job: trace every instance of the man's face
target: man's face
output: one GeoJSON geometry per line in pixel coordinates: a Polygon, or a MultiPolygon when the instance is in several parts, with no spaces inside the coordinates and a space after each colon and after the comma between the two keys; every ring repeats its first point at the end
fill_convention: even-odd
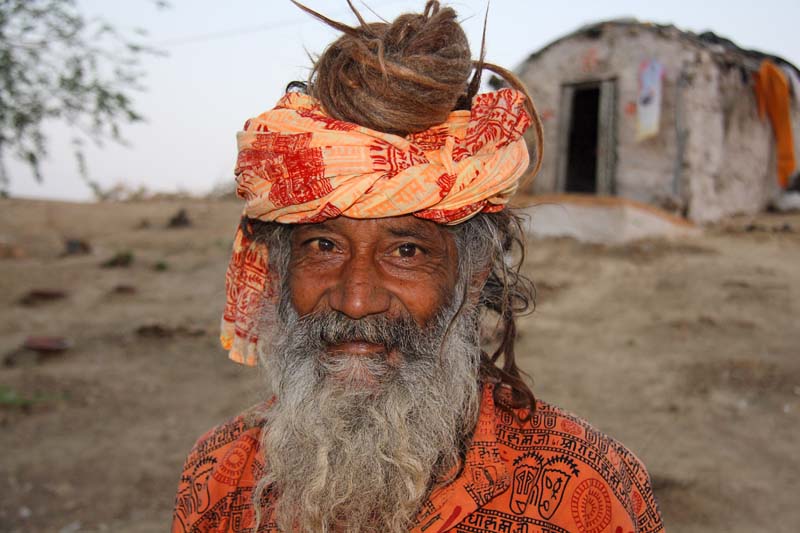
{"type": "MultiPolygon", "coordinates": [[[[291,251],[288,278],[292,305],[300,317],[314,313],[336,311],[354,320],[380,315],[392,320],[409,316],[419,327],[425,327],[444,305],[452,299],[457,277],[458,256],[452,234],[437,224],[408,215],[394,218],[359,220],[341,217],[318,224],[300,225],[292,232],[291,251]]],[[[385,357],[390,365],[401,364],[399,350],[362,339],[349,339],[326,346],[330,356],[348,356],[385,357]]]]}

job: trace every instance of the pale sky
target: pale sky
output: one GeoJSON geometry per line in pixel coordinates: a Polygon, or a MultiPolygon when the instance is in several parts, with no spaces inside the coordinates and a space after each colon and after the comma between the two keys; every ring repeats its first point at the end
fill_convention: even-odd
{"type": "MultiPolygon", "coordinates": [[[[288,82],[307,78],[309,62],[306,52],[319,53],[337,34],[284,0],[171,0],[171,10],[157,10],[149,0],[79,0],[79,4],[87,14],[101,15],[123,30],[139,27],[149,30],[148,42],[167,52],[168,56],[145,59],[147,92],[136,94],[135,103],[147,122],[122,129],[129,146],[106,143],[103,148],[86,150],[91,177],[106,187],[122,182],[133,188],[143,185],[152,190],[204,192],[221,183],[230,182],[236,155],[235,135],[246,119],[273,107],[288,82]]],[[[800,20],[800,3],[796,0],[763,0],[759,2],[736,0],[663,0],[659,2],[638,0],[566,0],[551,2],[535,0],[491,0],[487,33],[487,60],[515,69],[530,53],[589,22],[631,16],[644,21],[674,24],[682,29],[700,32],[710,29],[744,47],[774,53],[800,66],[800,41],[797,37],[800,20]]],[[[51,131],[50,157],[43,166],[44,184],[37,184],[23,165],[10,162],[11,194],[17,196],[91,201],[91,192],[80,178],[70,150],[68,130],[55,124],[51,131]]],[[[463,0],[446,3],[457,10],[477,55],[486,0],[463,0]]],[[[367,4],[387,20],[404,11],[420,11],[425,0],[368,0],[367,4]]],[[[354,22],[344,0],[305,0],[306,5],[344,22],[354,22]]],[[[365,19],[376,20],[366,7],[362,9],[365,19]]],[[[362,0],[353,0],[357,7],[363,8],[362,0]]]]}

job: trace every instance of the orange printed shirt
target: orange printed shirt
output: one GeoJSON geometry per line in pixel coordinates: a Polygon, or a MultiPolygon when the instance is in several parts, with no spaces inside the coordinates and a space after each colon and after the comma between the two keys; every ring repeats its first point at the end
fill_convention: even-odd
{"type": "MultiPolygon", "coordinates": [[[[483,388],[479,420],[460,475],[450,483],[435,488],[421,509],[412,533],[470,532],[530,533],[663,533],[663,526],[646,468],[629,450],[580,419],[539,400],[534,416],[522,423],[494,405],[492,385],[483,388]]],[[[245,414],[209,431],[198,441],[186,460],[176,499],[172,533],[253,533],[254,515],[252,495],[256,481],[264,472],[265,464],[259,450],[259,437],[264,424],[245,414]]],[[[259,528],[258,533],[270,533],[280,531],[268,516],[259,528]]]]}

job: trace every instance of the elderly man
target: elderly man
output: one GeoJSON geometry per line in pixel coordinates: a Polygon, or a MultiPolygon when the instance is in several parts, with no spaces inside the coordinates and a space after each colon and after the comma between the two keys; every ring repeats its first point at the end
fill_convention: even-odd
{"type": "Polygon", "coordinates": [[[275,108],[247,122],[238,138],[237,193],[247,201],[226,279],[228,300],[222,323],[222,341],[234,361],[263,365],[270,400],[203,435],[187,458],[176,501],[173,532],[272,531],[337,532],[657,532],[663,530],[645,468],[628,450],[577,418],[533,398],[514,360],[515,317],[532,303],[532,284],[508,263],[524,242],[515,216],[505,207],[530,163],[523,134],[533,122],[538,145],[536,171],[541,153],[541,127],[529,96],[513,74],[481,61],[471,62],[466,39],[453,10],[430,1],[422,14],[406,14],[390,23],[364,23],[352,28],[314,14],[344,33],[317,61],[309,84],[286,94],[275,108]],[[514,88],[476,95],[482,68],[496,71],[514,88]],[[492,313],[497,315],[496,346],[487,353],[481,343],[480,327],[492,313]]]}

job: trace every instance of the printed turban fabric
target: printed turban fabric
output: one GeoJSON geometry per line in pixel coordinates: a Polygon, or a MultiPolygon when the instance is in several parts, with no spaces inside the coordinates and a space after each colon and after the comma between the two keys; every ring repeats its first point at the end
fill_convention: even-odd
{"type": "Polygon", "coordinates": [[[257,360],[258,326],[261,303],[274,295],[268,268],[268,251],[265,245],[250,238],[244,230],[250,219],[283,223],[317,223],[339,216],[361,219],[390,217],[409,214],[444,224],[458,224],[481,212],[501,211],[516,190],[530,160],[523,135],[533,120],[525,109],[526,96],[516,90],[504,89],[475,96],[470,111],[453,111],[445,122],[422,132],[401,136],[384,133],[329,117],[314,98],[300,93],[287,93],[272,110],[248,121],[238,136],[237,195],[246,201],[242,222],[235,237],[232,257],[226,275],[226,304],[222,321],[221,342],[232,360],[253,366],[257,360]]]}

